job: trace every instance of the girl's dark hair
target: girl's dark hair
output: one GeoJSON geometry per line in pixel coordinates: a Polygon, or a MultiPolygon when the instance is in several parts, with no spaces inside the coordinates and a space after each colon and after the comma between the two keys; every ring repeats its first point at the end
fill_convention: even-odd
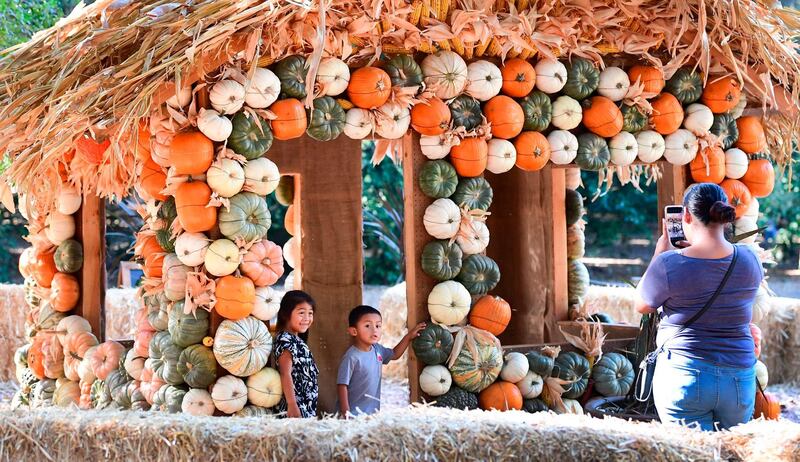
{"type": "MultiPolygon", "coordinates": [[[[314,299],[308,294],[305,292],[297,290],[293,290],[285,293],[280,303],[280,307],[277,316],[276,330],[279,332],[285,331],[287,325],[295,308],[302,303],[307,303],[312,307],[312,312],[316,312],[316,307],[314,299]]],[[[308,332],[298,335],[303,341],[307,342],[308,336],[308,332]]]]}
{"type": "Polygon", "coordinates": [[[734,207],[729,204],[728,199],[724,191],[719,185],[711,183],[698,183],[690,186],[684,195],[683,204],[684,208],[705,225],[714,223],[719,224],[724,224],[733,222],[736,218],[736,211],[734,207]]]}

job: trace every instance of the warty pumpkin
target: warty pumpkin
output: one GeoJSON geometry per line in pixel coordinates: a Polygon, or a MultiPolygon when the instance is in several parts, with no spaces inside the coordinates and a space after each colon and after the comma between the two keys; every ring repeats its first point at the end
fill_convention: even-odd
{"type": "Polygon", "coordinates": [[[212,192],[210,187],[204,182],[200,181],[190,181],[180,185],[177,189],[175,196],[175,201],[177,212],[177,217],[183,229],[188,232],[193,233],[197,233],[211,230],[217,224],[217,209],[214,207],[206,207],[210,200],[212,192]]]}
{"type": "Polygon", "coordinates": [[[219,364],[230,373],[242,377],[249,376],[260,370],[267,364],[272,348],[272,338],[265,324],[255,318],[249,316],[238,320],[224,320],[218,328],[214,339],[213,352],[219,364]]]}

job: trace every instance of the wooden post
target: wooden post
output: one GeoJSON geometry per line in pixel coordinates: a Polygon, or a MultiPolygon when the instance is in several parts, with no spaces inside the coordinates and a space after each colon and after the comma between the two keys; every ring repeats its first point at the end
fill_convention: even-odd
{"type": "Polygon", "coordinates": [[[103,199],[93,194],[83,196],[82,205],[76,217],[77,224],[76,234],[82,243],[84,258],[82,267],[79,274],[79,279],[81,287],[81,297],[75,313],[85,318],[91,326],[93,332],[101,342],[105,340],[105,296],[106,282],[105,259],[105,203],[103,199]]]}
{"type": "Polygon", "coordinates": [[[662,173],[662,177],[657,182],[658,208],[658,221],[659,225],[656,231],[656,238],[661,235],[662,229],[660,225],[664,216],[664,209],[667,205],[682,204],[683,196],[685,189],[691,182],[688,172],[688,166],[676,166],[665,161],[659,163],[662,173]]]}

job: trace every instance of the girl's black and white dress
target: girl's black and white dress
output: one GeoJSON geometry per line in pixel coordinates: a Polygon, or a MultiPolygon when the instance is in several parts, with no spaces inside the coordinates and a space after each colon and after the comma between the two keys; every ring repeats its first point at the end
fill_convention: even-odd
{"type": "MultiPolygon", "coordinates": [[[[281,332],[276,336],[274,352],[276,363],[280,369],[278,360],[284,351],[289,351],[292,357],[292,379],[296,401],[302,417],[316,417],[318,397],[318,369],[308,346],[304,341],[297,336],[286,332],[281,332]]],[[[287,411],[287,404],[284,396],[275,409],[284,415],[287,411]]]]}

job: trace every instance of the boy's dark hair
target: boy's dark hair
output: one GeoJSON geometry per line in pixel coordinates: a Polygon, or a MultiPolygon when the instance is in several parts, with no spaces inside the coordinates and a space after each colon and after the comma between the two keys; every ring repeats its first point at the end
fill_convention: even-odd
{"type": "Polygon", "coordinates": [[[375,308],[371,306],[365,305],[359,305],[351,310],[349,316],[349,327],[355,327],[359,320],[363,317],[368,314],[376,314],[381,317],[380,311],[375,308]]]}
{"type": "MultiPolygon", "coordinates": [[[[316,312],[316,304],[312,297],[308,294],[302,291],[297,290],[287,291],[281,301],[279,311],[277,315],[277,322],[276,329],[280,332],[285,331],[287,325],[292,313],[297,306],[303,303],[307,303],[312,307],[312,312],[316,312]]],[[[308,332],[298,335],[303,341],[307,342],[308,338],[308,332]]]]}

